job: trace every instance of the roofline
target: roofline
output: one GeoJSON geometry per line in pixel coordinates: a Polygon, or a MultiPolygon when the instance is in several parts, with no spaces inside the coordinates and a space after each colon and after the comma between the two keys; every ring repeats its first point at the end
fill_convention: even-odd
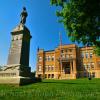
{"type": "Polygon", "coordinates": [[[81,50],[81,48],[85,48],[88,47],[86,48],[92,47],[94,46],[84,46],[83,47],[79,47],[81,50]]]}
{"type": "MultiPolygon", "coordinates": [[[[69,45],[74,45],[78,46],[79,45],[72,43],[74,44],[62,44],[62,46],[69,45]]],[[[60,46],[59,44],[58,46],[60,46]]]]}
{"type": "MultiPolygon", "coordinates": [[[[60,46],[63,46],[74,45],[78,47],[79,49],[86,48],[86,47],[87,46],[80,47],[76,44],[63,44],[60,46]]],[[[60,45],[59,45],[58,46],[53,49],[55,50],[47,50],[41,49],[39,49],[44,51],[42,52],[54,52],[57,47],[58,49],[60,45]]],[[[94,46],[88,46],[87,48],[92,47],[94,46]]]]}
{"type": "Polygon", "coordinates": [[[54,52],[56,50],[45,50],[47,51],[43,51],[46,52],[54,52]]]}

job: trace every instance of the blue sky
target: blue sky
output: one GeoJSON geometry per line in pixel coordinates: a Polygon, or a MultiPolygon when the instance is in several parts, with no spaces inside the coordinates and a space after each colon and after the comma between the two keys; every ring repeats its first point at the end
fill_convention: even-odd
{"type": "Polygon", "coordinates": [[[67,37],[66,33],[64,30],[63,25],[58,23],[57,21],[58,19],[55,14],[55,13],[57,9],[56,7],[50,5],[50,0],[0,0],[0,65],[6,65],[8,56],[11,39],[11,37],[10,33],[13,29],[14,28],[19,24],[20,20],[20,14],[22,10],[23,6],[25,6],[27,10],[28,14],[27,21],[26,20],[26,25],[29,29],[31,33],[32,36],[30,50],[30,65],[33,71],[36,67],[36,59],[37,47],[43,48],[45,50],[51,50],[58,46],[59,44],[59,32],[63,33],[62,34],[62,43],[64,44],[68,44],[72,43],[67,37]]]}

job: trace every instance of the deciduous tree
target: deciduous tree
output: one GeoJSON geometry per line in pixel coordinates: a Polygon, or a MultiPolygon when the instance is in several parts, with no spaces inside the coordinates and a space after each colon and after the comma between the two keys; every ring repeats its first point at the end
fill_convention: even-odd
{"type": "Polygon", "coordinates": [[[51,4],[54,5],[59,6],[62,8],[56,13],[59,18],[60,18],[60,22],[62,22],[63,23],[66,30],[67,30],[67,34],[68,36],[71,40],[71,41],[75,42],[82,43],[85,45],[95,46],[98,48],[95,50],[97,54],[100,54],[100,0],[51,0],[51,4]]]}

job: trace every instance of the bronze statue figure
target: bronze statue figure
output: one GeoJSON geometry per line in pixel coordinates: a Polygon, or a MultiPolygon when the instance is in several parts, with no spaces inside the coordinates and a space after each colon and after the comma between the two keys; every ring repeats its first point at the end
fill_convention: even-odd
{"type": "Polygon", "coordinates": [[[23,7],[23,10],[20,16],[21,16],[21,19],[20,24],[23,24],[23,26],[26,22],[26,18],[28,15],[25,7],[23,7]]]}

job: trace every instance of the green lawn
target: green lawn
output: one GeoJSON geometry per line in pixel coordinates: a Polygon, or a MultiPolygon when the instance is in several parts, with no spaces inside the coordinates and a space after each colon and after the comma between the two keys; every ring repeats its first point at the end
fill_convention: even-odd
{"type": "Polygon", "coordinates": [[[29,85],[19,87],[6,85],[0,85],[0,100],[100,100],[100,79],[93,79],[89,81],[88,79],[78,79],[76,80],[43,80],[42,82],[38,83],[36,83],[29,85]]]}

